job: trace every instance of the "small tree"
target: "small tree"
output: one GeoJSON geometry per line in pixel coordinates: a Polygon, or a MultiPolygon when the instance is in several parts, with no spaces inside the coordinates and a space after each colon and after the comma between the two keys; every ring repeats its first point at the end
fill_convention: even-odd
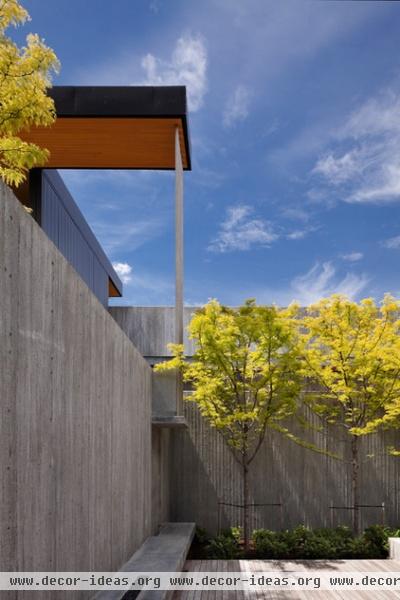
{"type": "Polygon", "coordinates": [[[305,396],[305,402],[313,411],[328,422],[344,428],[350,438],[351,450],[353,525],[354,532],[359,532],[359,468],[360,462],[359,435],[373,432],[380,422],[380,416],[385,409],[399,403],[400,385],[400,322],[398,318],[400,304],[387,294],[379,308],[371,299],[364,299],[358,304],[340,295],[334,295],[309,307],[299,322],[300,337],[302,341],[305,375],[317,384],[319,391],[305,396]]]}
{"type": "Polygon", "coordinates": [[[273,307],[260,307],[250,300],[238,309],[226,308],[213,299],[194,315],[189,326],[190,337],[195,341],[196,350],[192,359],[185,359],[182,346],[169,344],[175,358],[159,365],[157,370],[182,369],[184,380],[192,383],[193,391],[187,399],[196,403],[204,417],[224,438],[241,468],[243,485],[243,531],[245,548],[249,546],[249,492],[248,477],[249,467],[260,449],[268,427],[286,431],[278,422],[294,413],[300,388],[299,367],[293,342],[293,334],[287,312],[273,307]]]}
{"type": "Polygon", "coordinates": [[[15,0],[0,0],[0,177],[8,184],[17,186],[24,180],[29,169],[44,164],[48,157],[48,151],[21,139],[18,134],[32,126],[49,126],[55,121],[54,101],[46,95],[46,90],[50,85],[50,71],[58,69],[58,62],[55,54],[37,35],[29,34],[26,39],[26,47],[20,48],[4,33],[9,26],[24,23],[29,17],[27,11],[15,0]]]}

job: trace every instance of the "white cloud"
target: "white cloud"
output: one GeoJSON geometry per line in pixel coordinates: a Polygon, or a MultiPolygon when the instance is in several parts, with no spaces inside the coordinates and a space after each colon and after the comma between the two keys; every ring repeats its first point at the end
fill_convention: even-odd
{"type": "Polygon", "coordinates": [[[268,246],[279,237],[274,231],[271,224],[267,221],[251,218],[252,208],[246,205],[239,205],[234,207],[230,207],[227,212],[227,217],[221,225],[220,230],[215,240],[210,243],[209,250],[217,252],[226,252],[238,250],[248,250],[254,246],[268,246]]]}
{"type": "Polygon", "coordinates": [[[194,36],[187,34],[180,37],[177,42],[170,59],[166,60],[157,57],[149,53],[142,58],[141,65],[145,72],[145,80],[140,83],[143,85],[183,85],[187,86],[188,102],[190,110],[194,112],[200,109],[203,104],[203,100],[207,87],[207,53],[204,41],[201,36],[194,36]]]}
{"type": "Polygon", "coordinates": [[[400,249],[400,235],[388,239],[383,242],[382,243],[383,246],[389,249],[400,249]]]}
{"type": "Polygon", "coordinates": [[[344,261],[351,262],[355,262],[360,261],[363,257],[363,253],[359,252],[350,252],[352,253],[342,254],[341,257],[344,261]]]}
{"type": "Polygon", "coordinates": [[[334,185],[338,185],[353,178],[360,173],[361,166],[358,159],[356,152],[352,151],[347,153],[340,157],[336,158],[331,154],[325,156],[319,159],[313,170],[313,173],[317,173],[325,176],[327,180],[334,185]]]}
{"type": "MultiPolygon", "coordinates": [[[[353,192],[347,199],[348,202],[359,203],[375,203],[400,201],[400,156],[398,164],[383,163],[385,159],[382,155],[382,163],[380,166],[380,172],[376,173],[375,177],[370,177],[368,181],[353,192]]],[[[393,160],[394,157],[387,156],[387,160],[393,160]]],[[[400,148],[394,150],[398,155],[400,148]]],[[[400,136],[399,138],[399,147],[400,145],[400,136]]]]}
{"type": "Polygon", "coordinates": [[[251,92],[245,85],[238,85],[231,97],[227,101],[223,114],[223,125],[228,128],[236,124],[237,122],[245,120],[248,116],[249,112],[249,106],[251,98],[251,92]]]}
{"type": "Polygon", "coordinates": [[[293,206],[289,206],[288,207],[284,207],[281,211],[282,216],[293,221],[300,221],[305,222],[309,221],[310,217],[310,212],[303,209],[304,208],[293,206]]]}
{"type": "Polygon", "coordinates": [[[369,282],[369,278],[364,274],[359,275],[352,273],[347,273],[343,278],[338,278],[336,270],[333,264],[329,261],[321,264],[317,263],[305,274],[295,277],[291,283],[292,296],[302,305],[306,305],[317,301],[321,298],[331,295],[333,293],[339,293],[347,295],[350,298],[356,298],[369,282]]]}
{"type": "Polygon", "coordinates": [[[132,279],[131,272],[132,274],[132,268],[128,263],[116,262],[112,263],[112,264],[116,272],[119,276],[122,282],[122,283],[126,284],[130,282],[132,279]]]}
{"type": "Polygon", "coordinates": [[[243,286],[239,288],[235,286],[230,287],[225,285],[219,292],[221,302],[232,305],[239,305],[247,298],[256,298],[258,303],[267,305],[276,304],[280,306],[288,306],[291,302],[297,301],[302,307],[315,302],[334,293],[340,293],[346,295],[350,298],[356,300],[360,299],[370,281],[369,277],[365,274],[359,274],[347,272],[340,275],[331,260],[323,263],[317,263],[307,272],[293,277],[290,281],[271,287],[267,283],[270,279],[266,271],[265,282],[253,283],[245,286],[245,292],[243,292],[243,286]]]}
{"type": "Polygon", "coordinates": [[[330,134],[330,145],[334,147],[318,159],[312,171],[313,175],[321,175],[326,184],[336,188],[347,203],[383,203],[400,201],[400,93],[393,90],[387,90],[377,96],[364,102],[345,119],[343,124],[330,134]]]}
{"type": "MultiPolygon", "coordinates": [[[[155,85],[166,86],[183,85],[187,87],[188,102],[190,110],[194,112],[201,108],[207,88],[207,51],[205,39],[200,35],[186,33],[177,38],[175,45],[170,55],[157,56],[150,52],[144,55],[138,54],[135,47],[129,46],[115,54],[111,54],[108,59],[101,63],[91,64],[82,66],[74,76],[74,80],[81,85],[155,85]]],[[[155,2],[154,7],[158,6],[159,2],[155,2]]]]}
{"type": "Polygon", "coordinates": [[[308,234],[312,230],[308,229],[305,229],[301,230],[296,230],[287,234],[286,237],[290,240],[297,240],[304,239],[308,234]]]}

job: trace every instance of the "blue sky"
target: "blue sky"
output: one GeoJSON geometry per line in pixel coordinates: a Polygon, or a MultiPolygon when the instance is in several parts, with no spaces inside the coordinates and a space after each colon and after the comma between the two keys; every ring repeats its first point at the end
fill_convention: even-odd
{"type": "MultiPolygon", "coordinates": [[[[252,296],[264,303],[288,304],[294,298],[304,305],[332,292],[342,292],[356,298],[373,296],[379,299],[387,291],[400,296],[400,3],[383,2],[323,2],[238,0],[116,0],[111,3],[99,0],[25,0],[33,21],[17,33],[18,40],[29,30],[40,33],[59,56],[63,68],[54,83],[68,85],[186,84],[188,89],[193,170],[185,175],[185,299],[188,304],[202,304],[212,296],[227,304],[237,304],[252,296]]],[[[91,226],[125,281],[122,303],[137,305],[171,305],[174,300],[174,173],[70,171],[61,173],[91,226]]]]}

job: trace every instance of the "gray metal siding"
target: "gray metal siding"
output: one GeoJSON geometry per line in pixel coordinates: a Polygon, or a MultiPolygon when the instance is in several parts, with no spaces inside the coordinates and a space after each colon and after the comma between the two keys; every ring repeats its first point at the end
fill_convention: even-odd
{"type": "Polygon", "coordinates": [[[77,224],[66,207],[68,205],[62,195],[62,190],[56,188],[47,175],[43,172],[42,181],[41,226],[49,237],[65,257],[73,266],[91,290],[105,307],[108,303],[108,286],[109,276],[106,270],[102,266],[95,253],[80,230],[77,224]]]}

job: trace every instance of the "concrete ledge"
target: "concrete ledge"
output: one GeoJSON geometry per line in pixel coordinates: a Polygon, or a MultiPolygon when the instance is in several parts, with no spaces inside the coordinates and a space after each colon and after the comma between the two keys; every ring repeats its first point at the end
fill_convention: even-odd
{"type": "Polygon", "coordinates": [[[174,415],[170,416],[160,416],[152,415],[152,426],[160,428],[187,428],[188,426],[185,416],[178,416],[174,415]]]}
{"type": "Polygon", "coordinates": [[[389,558],[395,560],[400,560],[400,538],[389,538],[389,558]]]}
{"type": "MultiPolygon", "coordinates": [[[[195,531],[195,523],[167,523],[162,526],[158,535],[149,537],[125,565],[117,573],[132,572],[152,572],[181,571],[185,562],[195,531]]],[[[137,592],[124,590],[108,590],[98,592],[92,600],[122,600],[126,594],[139,600],[164,600],[172,595],[173,591],[161,590],[141,591],[137,592]]]]}

